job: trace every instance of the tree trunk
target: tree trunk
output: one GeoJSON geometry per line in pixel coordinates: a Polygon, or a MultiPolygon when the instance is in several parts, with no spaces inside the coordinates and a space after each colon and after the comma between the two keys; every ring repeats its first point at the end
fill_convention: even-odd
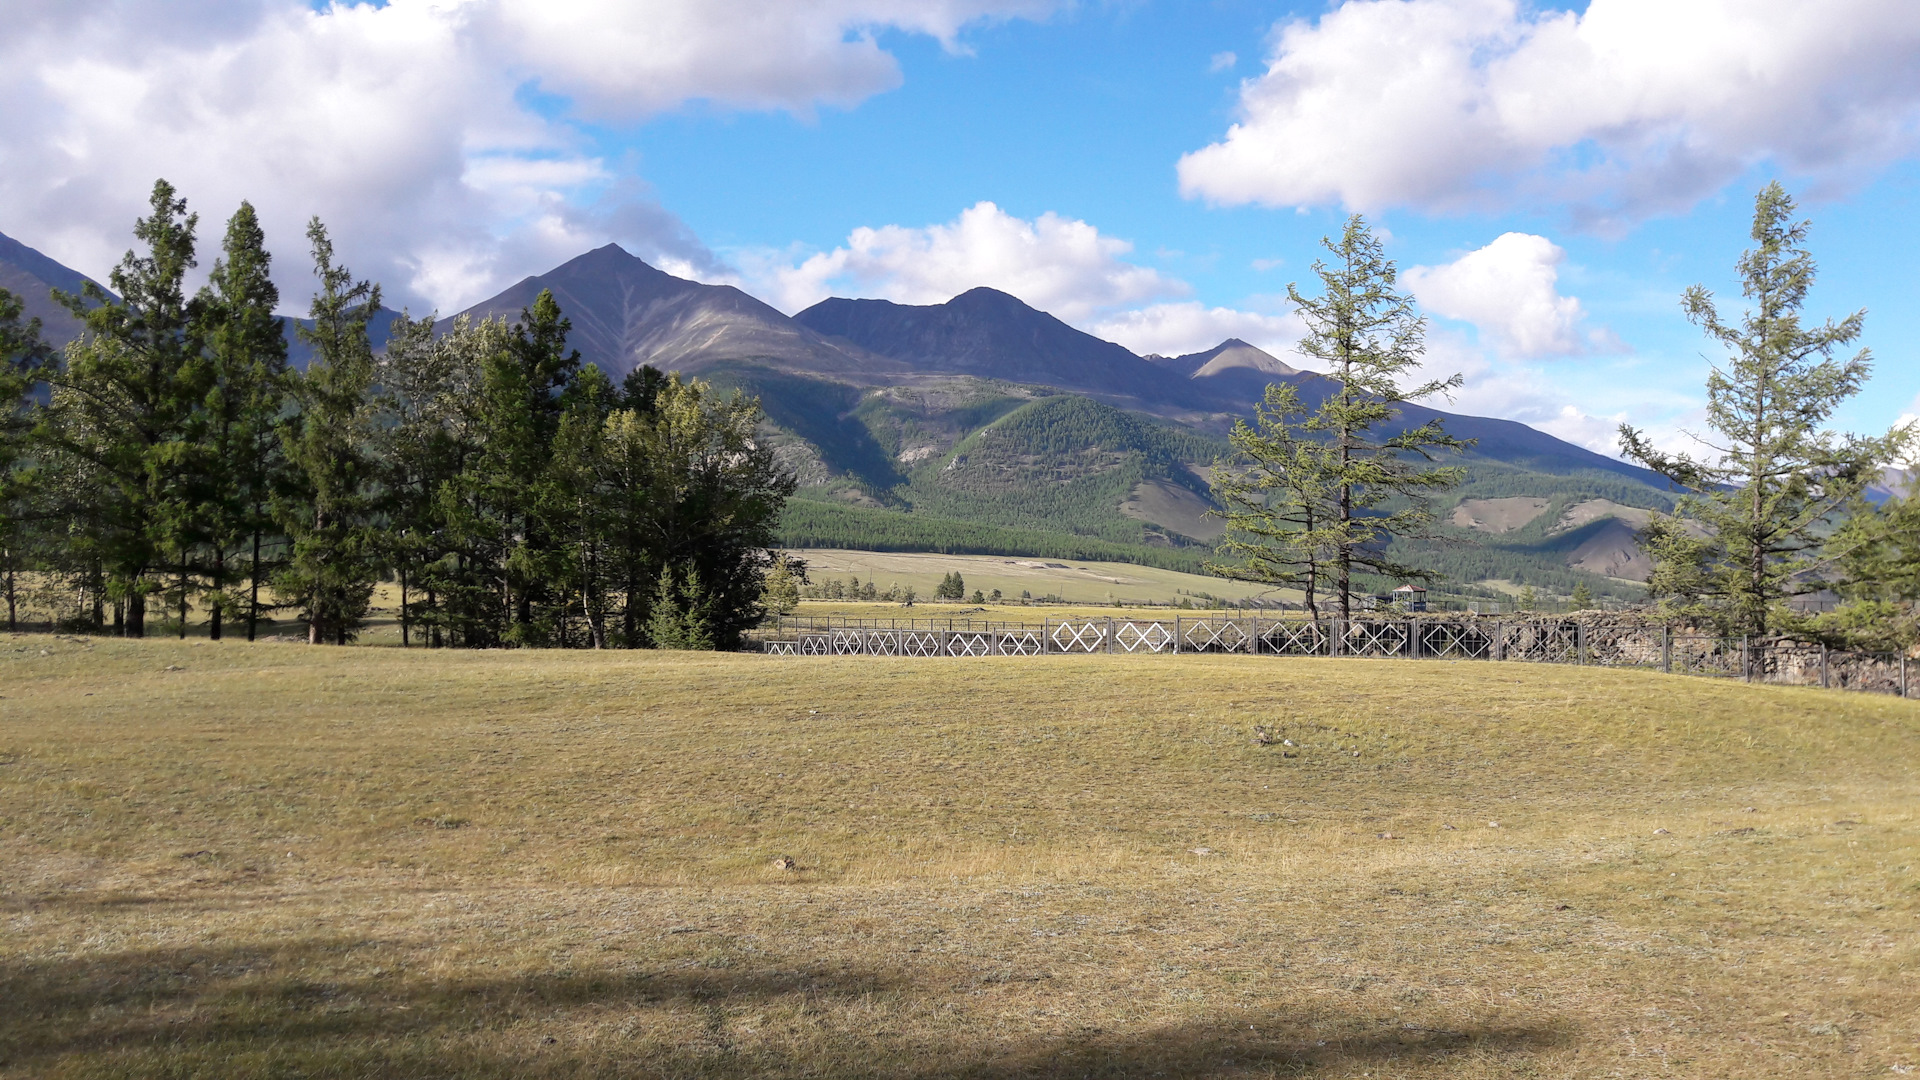
{"type": "Polygon", "coordinates": [[[407,568],[403,557],[399,567],[399,581],[401,593],[400,618],[403,648],[410,647],[410,622],[407,568]]]}
{"type": "Polygon", "coordinates": [[[249,601],[246,628],[247,641],[252,642],[256,637],[259,609],[261,531],[256,527],[252,534],[252,549],[250,569],[249,601]]]}
{"type": "Polygon", "coordinates": [[[180,619],[178,637],[183,641],[187,636],[187,628],[189,609],[189,589],[188,552],[183,548],[180,553],[179,574],[179,584],[180,592],[179,613],[180,619]]]}
{"type": "Polygon", "coordinates": [[[140,587],[141,581],[137,576],[133,581],[133,586],[126,599],[126,607],[125,636],[132,638],[144,638],[146,606],[146,595],[140,587]]]}
{"type": "Polygon", "coordinates": [[[214,555],[213,578],[216,600],[211,604],[209,630],[210,640],[218,641],[222,639],[222,632],[225,601],[224,585],[225,577],[224,548],[223,544],[217,544],[214,555]]]}
{"type": "Polygon", "coordinates": [[[7,618],[9,634],[17,631],[16,588],[16,573],[12,563],[12,554],[9,550],[6,554],[8,564],[6,586],[8,614],[7,618]]]}

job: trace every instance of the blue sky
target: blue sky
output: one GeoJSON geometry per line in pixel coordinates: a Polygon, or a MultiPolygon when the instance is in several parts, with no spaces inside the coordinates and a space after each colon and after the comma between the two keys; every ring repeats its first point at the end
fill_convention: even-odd
{"type": "Polygon", "coordinates": [[[1753,191],[1776,176],[1800,196],[1823,275],[1810,312],[1820,318],[1864,307],[1879,374],[1837,421],[1878,431],[1918,410],[1915,133],[1920,130],[1920,5],[1871,0],[1806,5],[1777,0],[1599,0],[1565,9],[1495,0],[1382,0],[1340,4],[1055,0],[641,0],[407,0],[377,7],[223,0],[193,6],[134,2],[79,15],[35,7],[0,60],[0,92],[39,107],[0,124],[0,229],[94,275],[111,265],[152,175],[168,175],[213,220],[244,196],[263,208],[290,299],[308,291],[292,236],[312,212],[331,223],[345,255],[402,303],[449,312],[609,239],[675,272],[738,285],[789,311],[831,292],[931,303],[976,284],[995,285],[1140,352],[1199,349],[1233,333],[1282,355],[1298,332],[1283,297],[1350,210],[1367,212],[1434,321],[1430,365],[1469,376],[1456,409],[1517,418],[1603,450],[1620,418],[1674,441],[1697,417],[1709,350],[1677,308],[1681,289],[1702,282],[1739,310],[1733,263],[1746,244],[1753,191]]]}

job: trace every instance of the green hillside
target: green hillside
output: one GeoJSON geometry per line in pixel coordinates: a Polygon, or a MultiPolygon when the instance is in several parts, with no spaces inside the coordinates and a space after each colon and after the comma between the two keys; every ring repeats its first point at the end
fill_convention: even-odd
{"type": "Polygon", "coordinates": [[[1115,543],[1054,530],[1016,528],[892,510],[864,508],[803,497],[790,500],[780,524],[781,543],[790,548],[842,548],[876,551],[1020,556],[1085,561],[1122,562],[1201,574],[1206,549],[1193,547],[1174,548],[1115,543]]]}
{"type": "MultiPolygon", "coordinates": [[[[1196,535],[1211,503],[1202,470],[1230,449],[1219,433],[1125,411],[1086,397],[1045,388],[971,377],[935,376],[904,385],[866,387],[735,363],[712,373],[714,383],[760,396],[769,418],[768,436],[801,476],[802,488],[782,522],[782,542],[790,546],[1003,555],[1130,562],[1198,573],[1212,545],[1196,535]],[[1166,511],[1169,501],[1184,503],[1184,516],[1166,511]]],[[[1433,538],[1394,542],[1399,557],[1442,574],[1441,595],[1491,599],[1528,584],[1544,595],[1566,595],[1583,582],[1595,596],[1629,601],[1644,594],[1637,583],[1572,566],[1597,545],[1632,546],[1620,521],[1607,516],[1561,524],[1581,507],[1607,507],[1615,513],[1668,509],[1672,495],[1624,475],[1595,469],[1548,473],[1468,453],[1466,482],[1438,505],[1440,523],[1433,538]],[[1532,518],[1507,529],[1453,524],[1455,507],[1510,504],[1524,501],[1532,518]]],[[[1367,581],[1363,587],[1382,590],[1394,583],[1367,581]]]]}

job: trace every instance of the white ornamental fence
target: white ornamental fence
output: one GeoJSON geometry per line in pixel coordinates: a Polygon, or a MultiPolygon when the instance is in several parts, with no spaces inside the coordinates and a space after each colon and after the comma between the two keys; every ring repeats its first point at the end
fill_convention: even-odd
{"type": "Polygon", "coordinates": [[[1791,685],[1813,685],[1909,696],[1908,659],[1899,655],[1844,652],[1797,640],[1728,638],[1655,623],[1605,623],[1574,619],[1433,618],[1318,620],[1208,615],[1165,619],[1048,619],[1036,624],[969,620],[855,620],[779,617],[749,634],[749,647],[771,654],[795,656],[1032,657],[1051,655],[1248,654],[1254,655],[1510,661],[1636,668],[1791,685]]]}

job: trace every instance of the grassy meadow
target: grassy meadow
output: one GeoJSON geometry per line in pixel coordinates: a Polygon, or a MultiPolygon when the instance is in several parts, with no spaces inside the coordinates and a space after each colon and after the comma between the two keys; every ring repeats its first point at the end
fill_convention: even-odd
{"type": "Polygon", "coordinates": [[[1387,1077],[1881,1077],[1920,1069],[1920,704],[1870,696],[1604,670],[1504,664],[1186,656],[947,660],[577,652],[462,652],[0,635],[0,1077],[1387,1077]]]}

